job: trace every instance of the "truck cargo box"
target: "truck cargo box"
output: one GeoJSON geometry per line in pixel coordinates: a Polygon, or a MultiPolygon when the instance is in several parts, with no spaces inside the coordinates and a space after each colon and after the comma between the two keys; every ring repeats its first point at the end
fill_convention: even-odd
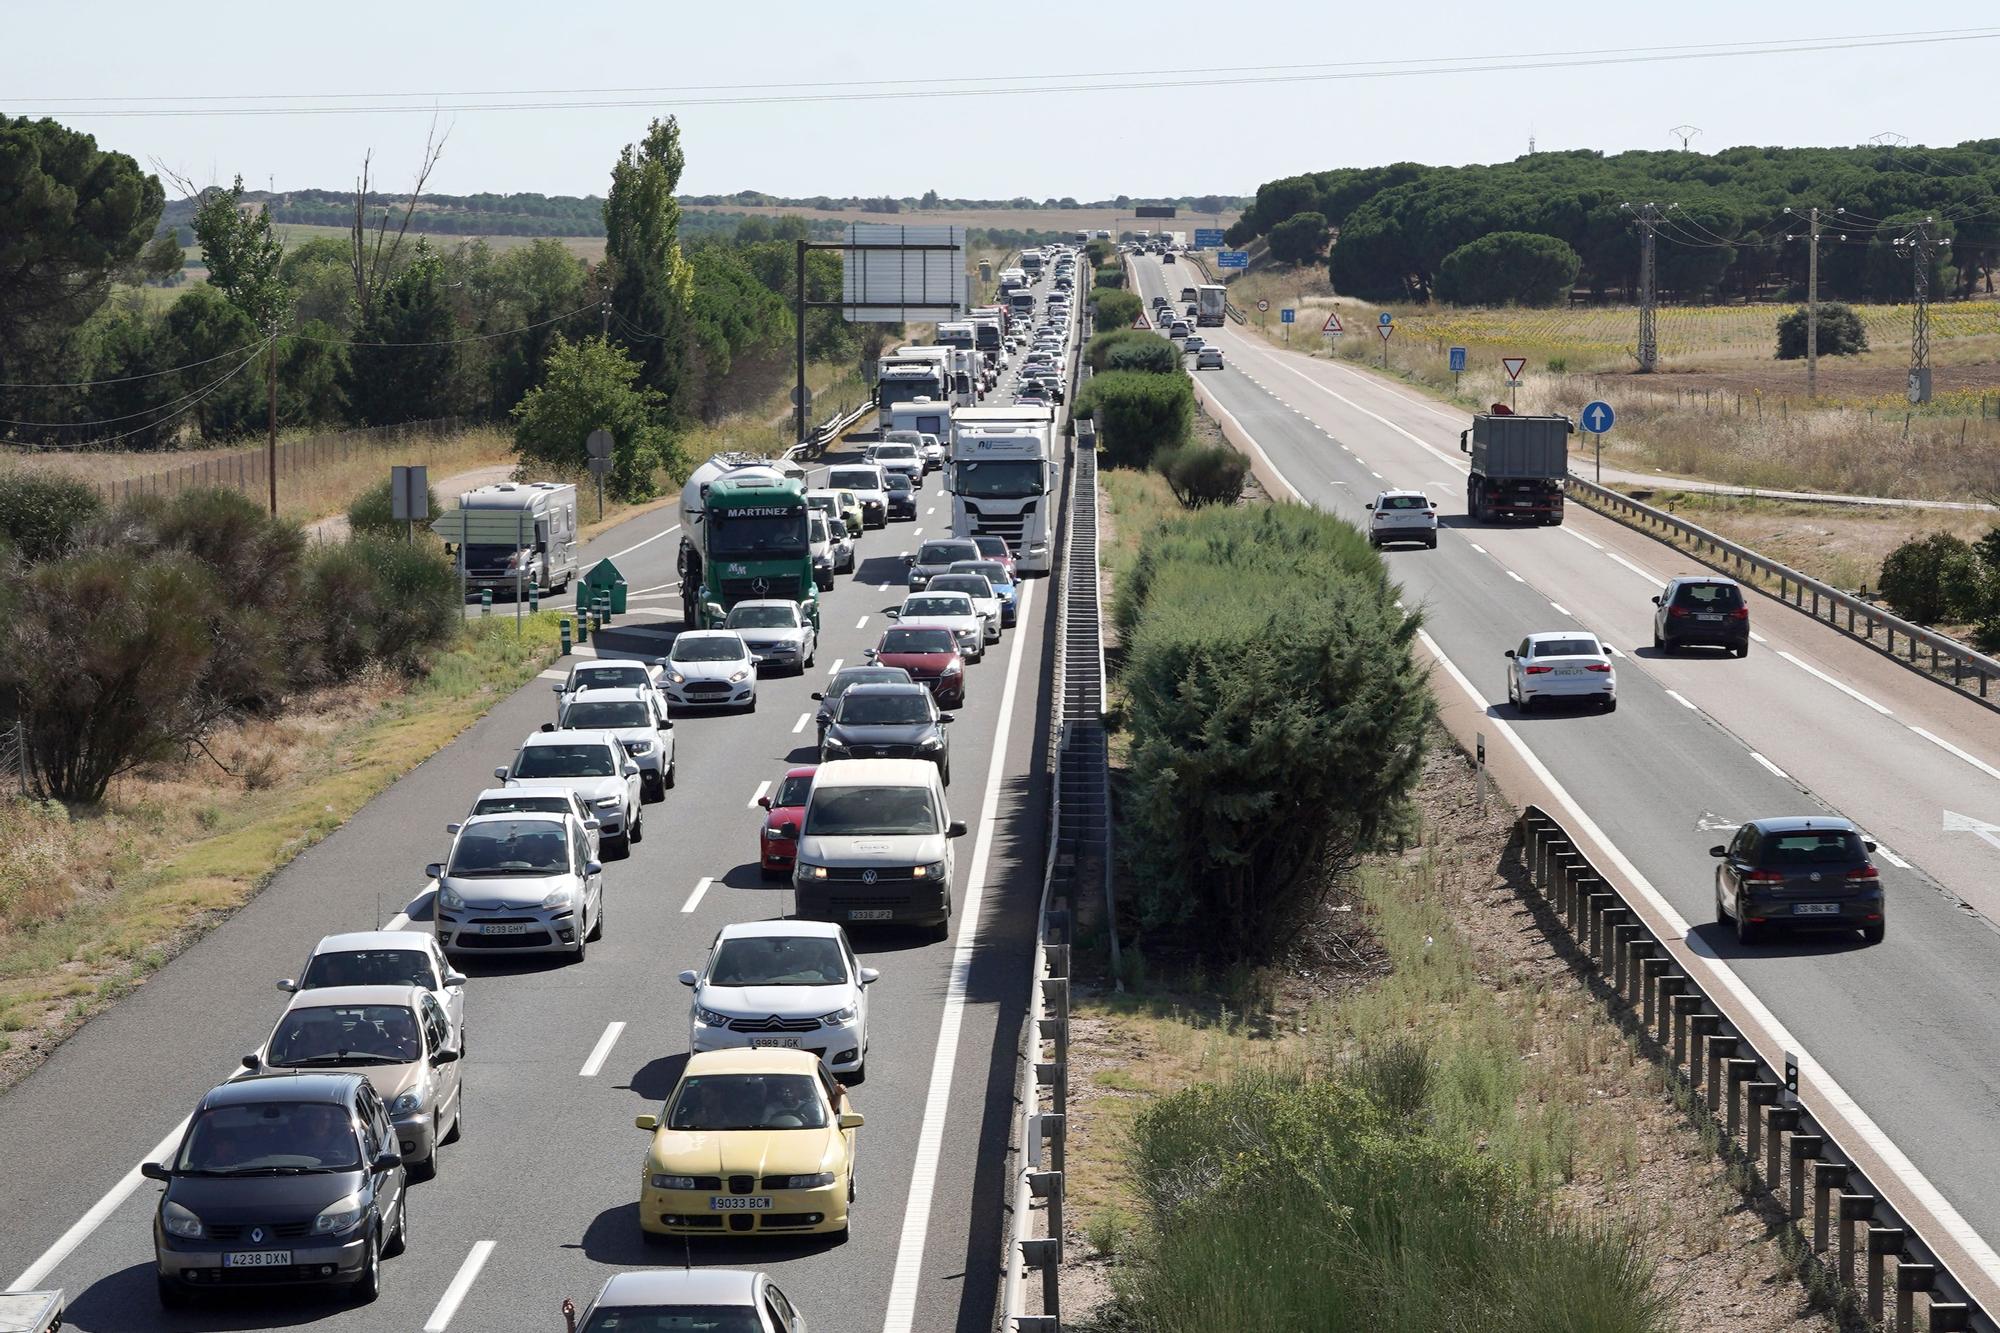
{"type": "Polygon", "coordinates": [[[1461,449],[1470,453],[1473,472],[1495,479],[1562,479],[1568,472],[1568,437],[1574,429],[1568,416],[1479,415],[1475,416],[1468,446],[1462,434],[1461,449]]]}

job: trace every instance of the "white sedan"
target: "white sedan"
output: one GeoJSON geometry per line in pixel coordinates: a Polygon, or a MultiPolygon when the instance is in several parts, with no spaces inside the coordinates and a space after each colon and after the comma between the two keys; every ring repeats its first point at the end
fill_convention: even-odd
{"type": "Polygon", "coordinates": [[[679,981],[692,988],[690,1049],[694,1053],[729,1048],[774,1046],[809,1050],[833,1072],[857,1080],[863,1075],[868,1047],[866,986],[878,979],[877,970],[859,966],[840,924],[779,918],[726,925],[716,937],[703,969],[680,972],[679,981]]]}
{"type": "Polygon", "coordinates": [[[665,662],[662,686],[671,704],[682,707],[737,707],[747,711],[755,711],[757,686],[756,659],[741,637],[732,630],[685,630],[677,636],[665,662]]]}
{"type": "Polygon", "coordinates": [[[803,613],[798,603],[782,599],[757,599],[737,603],[729,612],[726,628],[739,636],[761,666],[768,665],[801,673],[815,662],[816,636],[813,626],[803,613]]]}
{"type": "Polygon", "coordinates": [[[1523,712],[1532,712],[1541,701],[1567,699],[1597,703],[1607,712],[1616,709],[1616,674],[1605,646],[1593,635],[1579,630],[1528,634],[1517,647],[1504,652],[1509,662],[1508,699],[1523,712]]]}

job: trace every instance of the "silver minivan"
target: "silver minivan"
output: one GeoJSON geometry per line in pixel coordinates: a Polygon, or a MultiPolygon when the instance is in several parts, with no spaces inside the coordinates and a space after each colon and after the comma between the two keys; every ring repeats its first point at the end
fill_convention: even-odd
{"type": "Polygon", "coordinates": [[[838,922],[845,926],[906,923],[928,925],[940,941],[949,935],[955,859],[951,841],[967,832],[964,822],[952,819],[938,766],[921,759],[847,759],[819,764],[802,821],[794,872],[795,912],[800,918],[838,922]]]}

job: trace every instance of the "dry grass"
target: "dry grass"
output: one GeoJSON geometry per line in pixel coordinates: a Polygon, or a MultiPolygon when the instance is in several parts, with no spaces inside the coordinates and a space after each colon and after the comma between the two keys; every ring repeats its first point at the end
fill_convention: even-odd
{"type": "MultiPolygon", "coordinates": [[[[439,440],[416,440],[366,452],[304,472],[280,477],[279,494],[281,515],[302,522],[344,512],[359,495],[386,480],[393,465],[426,465],[433,484],[447,477],[476,469],[514,462],[511,436],[497,427],[476,427],[439,440]]],[[[440,501],[449,506],[451,498],[440,494],[440,501]]]]}
{"type": "Polygon", "coordinates": [[[512,620],[477,625],[418,682],[383,676],[302,698],[281,717],[229,727],[210,741],[220,766],[203,757],[149,768],[119,780],[101,808],[71,810],[53,803],[9,802],[0,806],[0,1034],[0,1087],[16,1080],[82,1021],[146,977],[253,896],[289,860],[333,831],[365,803],[554,660],[557,617],[544,612],[517,638],[512,620]]]}
{"type": "MultiPolygon", "coordinates": [[[[558,241],[573,254],[594,264],[604,258],[606,241],[604,237],[537,237],[506,235],[470,235],[411,232],[409,238],[413,242],[420,238],[426,240],[436,249],[449,252],[459,245],[481,240],[498,253],[531,245],[537,240],[550,239],[558,241]]],[[[352,235],[347,227],[306,224],[278,223],[273,226],[280,240],[289,248],[317,238],[330,238],[344,242],[352,235]]]]}

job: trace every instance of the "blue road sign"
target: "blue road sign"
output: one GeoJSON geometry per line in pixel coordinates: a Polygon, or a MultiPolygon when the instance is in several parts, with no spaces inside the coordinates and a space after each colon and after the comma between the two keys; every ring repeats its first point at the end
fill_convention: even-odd
{"type": "Polygon", "coordinates": [[[1220,250],[1217,255],[1217,264],[1220,269],[1247,269],[1249,257],[1247,251],[1220,250]]]}
{"type": "Polygon", "coordinates": [[[1392,314],[1385,311],[1378,314],[1378,325],[1383,326],[1390,326],[1393,322],[1392,314]]]}
{"type": "Polygon", "coordinates": [[[1467,349],[1462,346],[1454,346],[1449,349],[1449,370],[1455,374],[1461,373],[1465,370],[1467,361],[1467,349]]]}
{"type": "Polygon", "coordinates": [[[1195,249],[1219,249],[1225,244],[1223,229],[1197,228],[1193,232],[1195,249]]]}
{"type": "Polygon", "coordinates": [[[1615,411],[1609,404],[1601,400],[1595,400],[1586,405],[1580,415],[1581,422],[1585,429],[1596,434],[1603,434],[1611,430],[1615,422],[1615,411]]]}
{"type": "Polygon", "coordinates": [[[1296,310],[1292,308],[1282,308],[1280,312],[1282,324],[1291,324],[1295,322],[1296,310]]]}

